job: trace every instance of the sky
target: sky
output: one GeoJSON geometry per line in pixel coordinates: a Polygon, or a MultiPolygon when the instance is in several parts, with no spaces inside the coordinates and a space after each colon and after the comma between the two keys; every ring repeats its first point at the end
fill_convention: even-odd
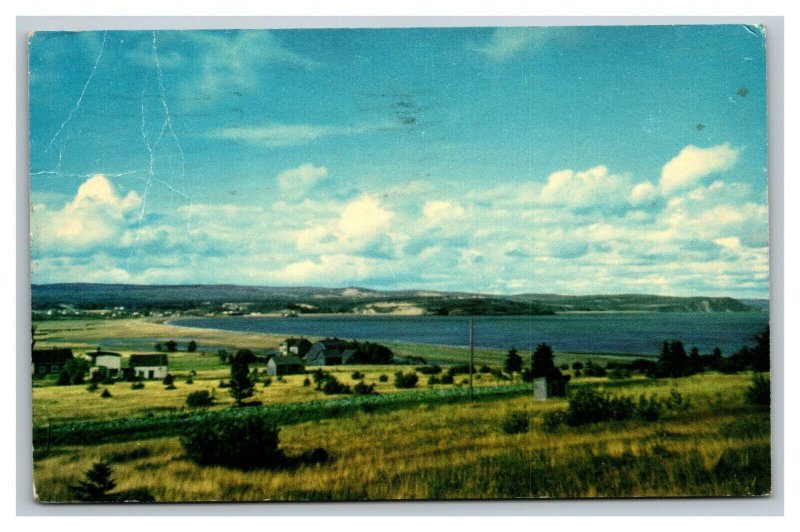
{"type": "Polygon", "coordinates": [[[522,293],[600,294],[641,293],[686,296],[769,297],[765,39],[759,28],[736,25],[712,26],[545,27],[204,31],[39,32],[29,39],[31,261],[32,283],[75,282],[162,284],[215,283],[472,291],[503,294],[522,293]]]}

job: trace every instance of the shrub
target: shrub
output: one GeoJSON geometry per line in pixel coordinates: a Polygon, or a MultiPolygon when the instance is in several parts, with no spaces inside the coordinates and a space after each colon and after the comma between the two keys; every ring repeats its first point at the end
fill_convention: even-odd
{"type": "Polygon", "coordinates": [[[575,361],[572,365],[572,369],[578,371],[582,370],[584,368],[584,364],[583,363],[579,361],[575,361]]]}
{"type": "Polygon", "coordinates": [[[613,368],[608,375],[610,379],[618,380],[619,379],[626,379],[631,377],[632,371],[626,368],[618,367],[613,368]]]}
{"type": "Polygon", "coordinates": [[[193,426],[180,440],[189,458],[200,465],[217,465],[247,470],[257,468],[274,467],[284,462],[285,457],[279,447],[279,428],[269,424],[263,417],[256,415],[247,415],[193,426]]]}
{"type": "Polygon", "coordinates": [[[418,381],[418,376],[413,371],[408,373],[398,372],[395,373],[395,379],[394,384],[396,388],[405,389],[410,388],[414,388],[418,381]]]}
{"type": "Polygon", "coordinates": [[[569,369],[569,365],[565,363],[563,364],[562,364],[558,367],[563,371],[565,371],[569,369]]]}
{"type": "Polygon", "coordinates": [[[432,386],[433,385],[440,384],[440,378],[434,375],[430,375],[428,379],[427,383],[432,386]]]}
{"type": "Polygon", "coordinates": [[[329,453],[323,448],[318,448],[311,450],[306,450],[298,457],[298,461],[302,463],[309,464],[322,464],[328,462],[330,458],[329,453]]]}
{"type": "Polygon", "coordinates": [[[771,395],[770,388],[770,378],[758,373],[753,373],[752,382],[751,386],[746,389],[745,396],[747,402],[758,406],[769,407],[771,395]]]}
{"type": "Polygon", "coordinates": [[[306,387],[310,386],[311,383],[308,377],[306,377],[303,381],[303,386],[306,387]]]}
{"type": "Polygon", "coordinates": [[[566,423],[567,419],[566,413],[562,411],[554,411],[550,412],[546,412],[543,416],[543,429],[548,432],[552,432],[558,429],[561,425],[566,423]]]}
{"type": "Polygon", "coordinates": [[[107,388],[99,395],[103,398],[108,398],[113,397],[107,388]]]}
{"type": "Polygon", "coordinates": [[[354,395],[371,395],[377,393],[374,391],[375,385],[373,384],[367,384],[363,381],[359,381],[353,388],[354,395]]]}
{"type": "Polygon", "coordinates": [[[90,369],[89,364],[87,361],[81,358],[74,358],[67,361],[59,373],[58,384],[62,385],[79,384],[83,384],[85,375],[90,369]]]}
{"type": "Polygon", "coordinates": [[[434,375],[441,374],[442,370],[441,366],[435,364],[430,366],[421,366],[414,368],[420,373],[426,375],[434,375]]]}
{"type": "Polygon", "coordinates": [[[379,377],[379,382],[388,382],[388,376],[384,374],[381,374],[379,377]]]}
{"type": "Polygon", "coordinates": [[[131,389],[138,390],[143,389],[145,386],[144,382],[138,381],[139,382],[135,382],[131,385],[131,389]]]}
{"type": "Polygon", "coordinates": [[[269,387],[271,385],[272,381],[273,380],[269,377],[266,377],[263,382],[263,386],[265,387],[269,387]]]}
{"type": "Polygon", "coordinates": [[[189,393],[186,399],[186,404],[191,407],[200,407],[207,406],[212,404],[213,400],[208,390],[200,390],[189,393]]]}
{"type": "Polygon", "coordinates": [[[356,371],[351,374],[351,378],[354,380],[359,380],[364,378],[364,374],[358,371],[356,371]]]}
{"type": "Polygon", "coordinates": [[[339,382],[336,378],[331,375],[323,382],[321,389],[325,394],[347,394],[351,393],[351,389],[349,386],[339,382]]]}
{"type": "Polygon", "coordinates": [[[192,376],[190,376],[186,379],[185,383],[190,385],[193,384],[193,380],[192,376]]]}
{"type": "Polygon", "coordinates": [[[98,385],[96,382],[92,382],[87,386],[86,390],[91,392],[95,391],[98,389],[98,385]]]}
{"type": "Polygon", "coordinates": [[[478,369],[479,373],[491,373],[492,370],[488,365],[484,364],[478,369]]]}
{"type": "Polygon", "coordinates": [[[583,371],[583,375],[590,377],[603,377],[607,375],[606,369],[590,360],[586,364],[583,371]]]}
{"type": "Polygon", "coordinates": [[[689,407],[689,400],[683,397],[677,390],[673,389],[670,393],[670,395],[664,402],[664,406],[669,410],[675,412],[686,411],[689,407]]]}
{"type": "Polygon", "coordinates": [[[441,384],[453,384],[454,380],[454,379],[453,375],[449,373],[446,373],[441,376],[440,380],[441,384]]]}
{"type": "Polygon", "coordinates": [[[570,398],[566,418],[567,423],[574,426],[611,420],[616,421],[627,419],[633,416],[635,408],[632,400],[627,397],[615,397],[587,388],[581,388],[570,398]]]}
{"type": "Polygon", "coordinates": [[[526,432],[530,429],[530,423],[529,414],[525,411],[510,411],[503,419],[501,423],[502,431],[508,434],[514,434],[526,432]]]}
{"type": "Polygon", "coordinates": [[[641,394],[636,409],[636,415],[647,421],[657,421],[661,415],[663,407],[662,402],[658,400],[655,396],[646,397],[641,394]]]}
{"type": "Polygon", "coordinates": [[[166,386],[172,385],[174,382],[174,376],[168,373],[161,382],[166,386]]]}

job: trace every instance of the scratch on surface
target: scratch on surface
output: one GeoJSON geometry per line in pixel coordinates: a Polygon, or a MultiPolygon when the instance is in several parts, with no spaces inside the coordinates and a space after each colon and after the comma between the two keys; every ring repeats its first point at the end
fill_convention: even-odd
{"type": "Polygon", "coordinates": [[[82,100],[91,81],[95,74],[104,51],[107,39],[107,30],[103,36],[103,40],[98,54],[93,67],[86,81],[83,86],[82,90],[76,103],[53,137],[51,139],[45,152],[46,153],[64,129],[66,125],[70,122],[80,107],[82,100]]]}

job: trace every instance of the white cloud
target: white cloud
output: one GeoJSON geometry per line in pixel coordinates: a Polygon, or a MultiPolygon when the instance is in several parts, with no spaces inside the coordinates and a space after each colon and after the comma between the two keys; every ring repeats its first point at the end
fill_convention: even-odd
{"type": "Polygon", "coordinates": [[[666,194],[692,185],[705,176],[727,170],[733,167],[737,162],[740,150],[731,148],[728,143],[708,148],[700,148],[693,145],[689,145],[682,149],[680,153],[663,166],[659,182],[662,192],[666,194]]]}
{"type": "Polygon", "coordinates": [[[84,250],[94,246],[114,246],[124,230],[135,218],[135,214],[141,205],[141,199],[134,190],[123,197],[118,194],[110,180],[103,175],[99,174],[87,179],[79,188],[73,200],[66,203],[61,210],[51,211],[43,206],[35,206],[32,215],[33,245],[42,250],[58,250],[69,251],[84,250]]]}
{"type": "Polygon", "coordinates": [[[656,198],[658,194],[658,190],[656,186],[649,182],[643,182],[634,186],[630,195],[630,203],[635,206],[643,205],[650,202],[656,198]]]}
{"type": "Polygon", "coordinates": [[[548,177],[547,182],[540,192],[539,199],[543,204],[562,205],[574,208],[583,208],[591,206],[613,206],[627,201],[630,187],[630,180],[627,176],[618,174],[609,174],[607,167],[601,165],[587,170],[578,172],[568,169],[558,171],[553,173],[548,177]]]}
{"type": "Polygon", "coordinates": [[[549,40],[553,30],[551,29],[524,27],[505,27],[495,29],[487,46],[476,48],[478,52],[482,53],[492,60],[501,61],[506,59],[526,49],[533,51],[537,50],[549,40]]]}
{"type": "Polygon", "coordinates": [[[304,194],[316,183],[323,178],[327,176],[329,170],[325,167],[318,167],[311,163],[306,163],[297,167],[285,170],[278,174],[276,178],[277,182],[282,194],[290,196],[295,198],[300,197],[304,194]]]}
{"type": "Polygon", "coordinates": [[[335,126],[316,124],[291,124],[270,123],[257,126],[238,126],[218,129],[210,131],[209,136],[216,138],[245,142],[272,148],[300,145],[310,143],[322,138],[333,136],[350,136],[363,134],[370,131],[395,127],[391,124],[362,124],[354,126],[335,126]]]}
{"type": "Polygon", "coordinates": [[[430,222],[435,223],[450,220],[463,218],[465,212],[463,208],[457,203],[445,200],[433,200],[425,203],[422,210],[423,214],[430,222]]]}
{"type": "Polygon", "coordinates": [[[386,230],[395,214],[383,208],[376,197],[368,194],[364,194],[346,205],[342,211],[341,217],[338,223],[338,228],[346,238],[364,238],[386,230]]]}

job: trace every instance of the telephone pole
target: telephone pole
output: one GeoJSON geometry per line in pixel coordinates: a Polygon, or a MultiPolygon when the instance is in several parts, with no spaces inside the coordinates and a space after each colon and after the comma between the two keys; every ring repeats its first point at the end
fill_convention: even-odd
{"type": "Polygon", "coordinates": [[[473,371],[474,357],[473,334],[473,318],[469,318],[469,347],[470,351],[469,364],[469,398],[471,402],[473,399],[473,371]]]}

